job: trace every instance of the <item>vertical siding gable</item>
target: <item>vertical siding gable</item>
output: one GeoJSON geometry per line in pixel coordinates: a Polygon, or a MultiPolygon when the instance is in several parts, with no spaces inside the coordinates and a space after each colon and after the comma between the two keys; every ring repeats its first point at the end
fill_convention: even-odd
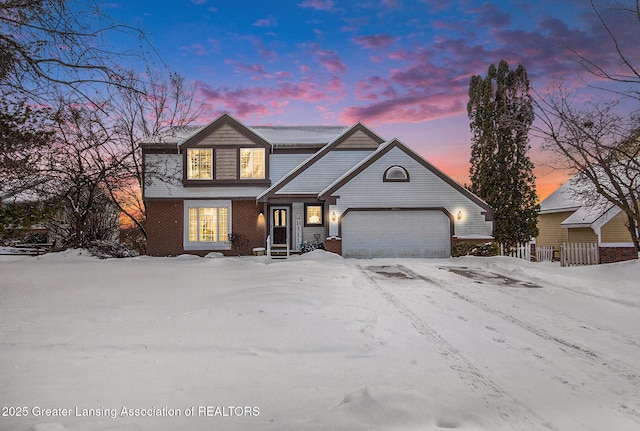
{"type": "Polygon", "coordinates": [[[215,180],[234,180],[238,178],[238,150],[235,148],[217,148],[215,151],[215,180]]]}
{"type": "Polygon", "coordinates": [[[336,146],[336,149],[344,150],[345,149],[369,149],[373,150],[377,149],[380,144],[380,142],[376,140],[371,136],[365,133],[361,130],[356,130],[352,135],[347,138],[342,142],[336,146]]]}
{"type": "Polygon", "coordinates": [[[271,146],[269,142],[246,126],[236,120],[228,114],[223,114],[196,133],[180,143],[179,147],[186,148],[193,146],[207,147],[230,146],[234,146],[238,147],[243,146],[257,146],[267,148],[271,146]]]}

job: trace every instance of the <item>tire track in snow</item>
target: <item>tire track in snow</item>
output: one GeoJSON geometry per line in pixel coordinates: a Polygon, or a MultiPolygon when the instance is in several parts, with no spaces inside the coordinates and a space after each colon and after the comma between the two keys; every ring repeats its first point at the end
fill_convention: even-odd
{"type": "MultiPolygon", "coordinates": [[[[508,393],[492,380],[481,372],[473,363],[462,355],[459,350],[444,339],[440,334],[395,297],[392,293],[379,284],[371,272],[357,264],[358,268],[371,283],[384,299],[406,317],[417,332],[428,339],[435,345],[436,349],[452,363],[451,368],[457,372],[463,381],[469,385],[472,391],[477,392],[481,387],[486,395],[483,398],[490,409],[498,413],[500,417],[513,426],[517,424],[524,426],[528,429],[540,429],[559,430],[556,426],[538,416],[525,405],[508,393]]],[[[408,270],[397,266],[403,270],[408,270]]]]}
{"type": "MultiPolygon", "coordinates": [[[[596,368],[604,368],[617,375],[623,380],[628,382],[636,387],[640,386],[640,377],[635,369],[627,364],[611,358],[607,358],[602,353],[593,351],[580,345],[548,332],[544,329],[519,319],[509,314],[491,306],[484,302],[476,300],[455,290],[450,289],[402,265],[396,265],[397,269],[403,273],[409,278],[419,279],[450,294],[456,298],[464,301],[490,314],[515,325],[545,340],[559,344],[561,350],[571,356],[581,358],[596,368]]],[[[633,417],[636,422],[640,423],[640,411],[627,407],[633,402],[624,391],[620,392],[613,386],[612,391],[623,398],[625,402],[624,407],[620,410],[633,417]]]]}
{"type": "Polygon", "coordinates": [[[407,273],[408,275],[424,281],[445,291],[457,298],[465,301],[491,314],[516,325],[521,328],[543,339],[557,343],[563,348],[568,348],[582,357],[596,363],[596,365],[605,367],[627,379],[631,380],[636,386],[640,381],[640,376],[636,375],[637,371],[632,369],[627,365],[616,360],[608,358],[604,358],[602,353],[597,353],[576,343],[567,340],[559,336],[550,333],[546,330],[535,325],[523,321],[512,315],[491,306],[486,303],[474,299],[457,291],[449,289],[444,286],[407,268],[399,264],[399,269],[407,273]]]}

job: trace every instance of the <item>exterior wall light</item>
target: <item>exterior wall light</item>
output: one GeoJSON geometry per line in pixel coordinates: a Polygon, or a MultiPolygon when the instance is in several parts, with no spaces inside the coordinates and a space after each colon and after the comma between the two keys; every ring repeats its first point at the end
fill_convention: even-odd
{"type": "Polygon", "coordinates": [[[463,216],[462,211],[458,211],[457,216],[457,220],[460,221],[461,221],[463,216]]]}
{"type": "Polygon", "coordinates": [[[335,222],[337,218],[337,215],[335,211],[333,211],[332,214],[331,218],[333,219],[331,220],[335,222]]]}

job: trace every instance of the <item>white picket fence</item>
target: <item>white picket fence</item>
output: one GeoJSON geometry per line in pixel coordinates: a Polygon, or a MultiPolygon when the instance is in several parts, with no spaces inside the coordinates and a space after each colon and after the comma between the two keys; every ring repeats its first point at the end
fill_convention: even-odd
{"type": "Polygon", "coordinates": [[[511,257],[517,258],[529,261],[531,261],[531,243],[521,243],[514,246],[509,247],[503,244],[500,245],[501,255],[511,257]]]}
{"type": "Polygon", "coordinates": [[[561,266],[594,265],[599,264],[599,248],[597,243],[564,243],[561,247],[560,254],[561,266]]]}
{"type": "Polygon", "coordinates": [[[536,261],[539,262],[552,262],[553,260],[554,247],[552,246],[538,246],[540,247],[536,247],[536,261]]]}

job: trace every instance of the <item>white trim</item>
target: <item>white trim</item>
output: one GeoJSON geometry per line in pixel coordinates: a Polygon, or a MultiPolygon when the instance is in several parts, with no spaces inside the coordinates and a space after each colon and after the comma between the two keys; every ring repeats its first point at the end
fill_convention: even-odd
{"type": "Polygon", "coordinates": [[[620,243],[600,243],[599,246],[603,248],[607,248],[626,247],[634,247],[634,244],[631,242],[626,243],[622,242],[620,243]]]}
{"type": "Polygon", "coordinates": [[[232,205],[230,200],[184,200],[183,219],[183,246],[184,250],[196,251],[215,250],[231,250],[231,245],[228,241],[208,242],[192,242],[188,240],[189,236],[189,208],[227,208],[227,237],[232,231],[232,205]]]}

